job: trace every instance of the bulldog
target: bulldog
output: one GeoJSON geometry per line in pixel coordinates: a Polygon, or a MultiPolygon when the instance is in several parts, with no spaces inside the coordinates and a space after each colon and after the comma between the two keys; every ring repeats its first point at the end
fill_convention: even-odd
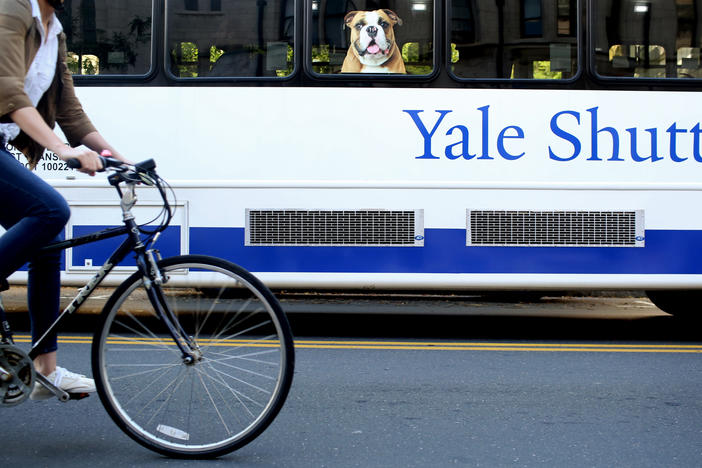
{"type": "Polygon", "coordinates": [[[379,9],[372,11],[354,11],[347,13],[344,19],[345,26],[351,29],[351,43],[341,69],[341,73],[394,73],[405,74],[406,72],[401,54],[395,40],[393,28],[395,24],[402,25],[402,20],[390,9],[379,9]]]}

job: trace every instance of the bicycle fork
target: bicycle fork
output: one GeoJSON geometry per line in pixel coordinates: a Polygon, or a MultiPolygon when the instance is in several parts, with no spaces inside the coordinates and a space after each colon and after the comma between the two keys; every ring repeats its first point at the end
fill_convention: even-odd
{"type": "Polygon", "coordinates": [[[170,335],[178,347],[182,354],[183,362],[187,365],[192,365],[202,360],[202,354],[199,347],[192,337],[187,334],[180,322],[173,312],[166,300],[161,289],[162,285],[168,281],[168,277],[164,277],[157,264],[160,259],[160,253],[156,250],[151,249],[143,251],[143,255],[137,255],[137,262],[142,271],[144,286],[146,290],[149,300],[160,319],[165,323],[170,335]]]}
{"type": "MultiPolygon", "coordinates": [[[[113,183],[120,197],[120,203],[123,214],[123,220],[133,242],[137,265],[142,275],[142,279],[149,299],[157,315],[166,325],[169,333],[181,352],[184,363],[190,365],[201,360],[201,353],[196,343],[186,332],[164,298],[161,287],[168,279],[164,277],[158,265],[160,255],[157,250],[146,248],[139,235],[139,230],[131,210],[136,203],[135,184],[129,182],[123,192],[118,185],[113,183]]],[[[150,245],[155,243],[161,233],[157,233],[150,245]]]]}

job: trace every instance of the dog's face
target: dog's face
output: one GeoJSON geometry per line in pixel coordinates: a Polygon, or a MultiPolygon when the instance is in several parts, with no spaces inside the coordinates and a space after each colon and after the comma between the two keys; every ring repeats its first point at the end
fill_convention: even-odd
{"type": "Polygon", "coordinates": [[[391,10],[385,9],[370,11],[352,11],[345,16],[345,25],[351,29],[351,42],[354,53],[363,65],[379,66],[388,60],[392,54],[395,43],[393,28],[395,24],[402,24],[401,19],[391,10]]]}

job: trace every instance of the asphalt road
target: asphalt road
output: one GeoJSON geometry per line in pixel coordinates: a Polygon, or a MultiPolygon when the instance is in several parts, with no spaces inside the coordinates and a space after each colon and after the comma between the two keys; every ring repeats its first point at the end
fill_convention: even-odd
{"type": "MultiPolygon", "coordinates": [[[[163,458],[132,442],[110,420],[95,396],[79,402],[27,402],[20,406],[0,409],[3,423],[0,465],[55,466],[190,466],[287,467],[614,466],[699,466],[702,461],[702,406],[699,395],[702,384],[702,334],[698,329],[664,314],[642,298],[555,298],[533,303],[441,298],[429,299],[386,297],[373,299],[348,297],[334,299],[290,297],[286,299],[297,341],[295,381],[285,406],[271,428],[249,445],[216,461],[183,461],[163,458]]],[[[89,371],[89,340],[65,340],[60,346],[60,361],[73,371],[89,371]]],[[[85,336],[77,326],[63,336],[85,336]]],[[[89,328],[90,318],[81,317],[81,325],[89,328]]]]}

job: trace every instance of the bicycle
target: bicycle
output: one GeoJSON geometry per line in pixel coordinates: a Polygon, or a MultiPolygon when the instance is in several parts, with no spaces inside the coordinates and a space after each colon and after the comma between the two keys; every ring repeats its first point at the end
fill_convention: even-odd
{"type": "MultiPolygon", "coordinates": [[[[123,225],[44,246],[45,251],[62,250],[122,235],[127,236],[27,354],[15,345],[10,326],[0,300],[1,339],[0,346],[0,405],[17,405],[28,399],[35,381],[49,389],[61,402],[81,398],[87,395],[70,395],[55,386],[32,368],[35,351],[69,314],[73,314],[116,266],[132,252],[138,268],[114,290],[100,314],[91,349],[92,370],[100,400],[115,423],[130,437],[147,448],[166,455],[185,458],[216,457],[240,448],[261,434],[280,411],[291,386],[294,366],[293,338],[288,321],[277,299],[265,285],[243,268],[223,259],[201,255],[184,255],[162,258],[154,245],[173,217],[168,184],[156,174],[154,160],[149,160],[132,166],[105,156],[104,167],[112,172],[107,179],[120,197],[123,225]],[[157,188],[163,202],[161,213],[153,222],[139,225],[132,214],[138,185],[157,188]]],[[[74,168],[79,161],[69,161],[74,168]]]]}

